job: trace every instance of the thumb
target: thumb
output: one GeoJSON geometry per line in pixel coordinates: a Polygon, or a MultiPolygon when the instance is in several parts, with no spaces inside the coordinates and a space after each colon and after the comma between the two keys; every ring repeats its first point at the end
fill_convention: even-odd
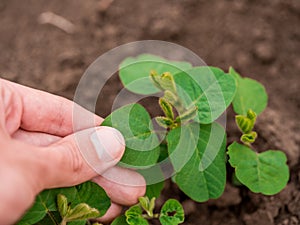
{"type": "Polygon", "coordinates": [[[123,137],[120,132],[113,128],[101,126],[103,127],[100,127],[83,130],[64,138],[58,142],[51,146],[47,147],[47,151],[49,155],[47,160],[49,166],[48,170],[49,174],[44,182],[44,188],[49,188],[71,186],[87,181],[100,174],[101,174],[109,168],[117,164],[123,155],[125,148],[125,142],[123,137]]]}

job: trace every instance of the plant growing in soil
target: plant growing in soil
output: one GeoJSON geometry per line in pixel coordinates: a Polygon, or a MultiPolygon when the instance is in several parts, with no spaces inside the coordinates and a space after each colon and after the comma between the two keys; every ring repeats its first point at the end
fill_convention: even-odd
{"type": "MultiPolygon", "coordinates": [[[[125,224],[134,225],[148,224],[147,219],[159,219],[162,225],[175,225],[184,222],[184,215],[182,207],[178,201],[171,199],[166,202],[159,213],[154,212],[154,203],[164,186],[164,176],[158,164],[169,160],[173,170],[172,181],[188,196],[195,201],[202,202],[220,197],[223,193],[226,182],[226,133],[224,128],[216,121],[231,103],[236,114],[236,123],[242,134],[239,141],[228,145],[229,164],[235,169],[235,178],[253,192],[271,195],[278,193],[284,188],[289,178],[289,171],[285,154],[280,151],[270,150],[259,153],[253,146],[258,134],[253,130],[258,115],[264,110],[267,104],[267,95],[263,86],[256,81],[248,78],[242,78],[232,67],[227,74],[219,68],[206,66],[194,67],[187,62],[169,61],[156,56],[143,54],[135,58],[127,58],[121,63],[119,72],[120,78],[126,89],[132,92],[143,95],[160,94],[158,103],[164,115],[155,117],[154,125],[146,109],[142,105],[135,103],[124,106],[112,112],[101,125],[114,127],[122,133],[126,142],[126,151],[120,162],[120,166],[134,168],[142,174],[149,183],[148,171],[155,171],[155,176],[160,182],[148,185],[145,197],[140,198],[138,204],[128,209],[124,215],[114,220],[113,225],[125,224]]],[[[47,190],[43,192],[38,196],[34,205],[18,224],[90,224],[89,219],[104,215],[110,205],[110,201],[103,189],[92,182],[88,182],[75,187],[47,190]]]]}

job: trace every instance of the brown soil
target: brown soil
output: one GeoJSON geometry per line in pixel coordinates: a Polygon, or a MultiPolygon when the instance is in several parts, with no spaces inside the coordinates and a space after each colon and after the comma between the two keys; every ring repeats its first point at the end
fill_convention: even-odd
{"type": "MultiPolygon", "coordinates": [[[[287,153],[292,176],[287,187],[278,195],[269,197],[253,194],[245,188],[234,187],[228,183],[225,193],[220,199],[202,203],[195,203],[189,200],[175,187],[168,183],[161,200],[168,197],[175,197],[183,202],[187,215],[186,224],[225,225],[293,225],[300,224],[300,156],[299,143],[300,143],[298,114],[300,107],[299,81],[300,71],[300,0],[226,0],[222,1],[214,0],[209,1],[199,0],[151,0],[117,0],[113,1],[105,0],[66,1],[56,0],[51,1],[41,0],[1,0],[0,5],[1,24],[0,29],[0,66],[1,77],[67,97],[72,99],[77,84],[84,71],[91,62],[104,52],[121,44],[137,40],[156,39],[174,42],[184,46],[195,52],[210,65],[214,65],[226,69],[232,65],[242,74],[258,80],[264,84],[269,94],[269,107],[262,115],[257,126],[260,136],[258,148],[263,150],[270,149],[282,149],[287,153]],[[75,24],[76,32],[70,35],[52,25],[42,25],[38,23],[38,16],[44,11],[51,11],[66,18],[75,24]]],[[[115,95],[122,87],[116,75],[103,92],[96,112],[105,117],[110,111],[110,105],[115,95]]],[[[229,113],[229,142],[239,133],[233,124],[231,111],[229,113]]]]}

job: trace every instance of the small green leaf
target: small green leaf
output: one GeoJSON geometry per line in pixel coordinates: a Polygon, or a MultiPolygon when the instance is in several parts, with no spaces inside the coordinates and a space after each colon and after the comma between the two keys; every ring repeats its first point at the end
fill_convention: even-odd
{"type": "Polygon", "coordinates": [[[66,221],[70,221],[81,220],[89,219],[98,217],[100,214],[100,212],[96,209],[89,206],[89,205],[85,203],[81,203],[77,205],[73,208],[74,209],[69,210],[66,216],[64,217],[66,221]]]}
{"type": "Polygon", "coordinates": [[[157,72],[152,70],[150,73],[150,77],[151,77],[154,83],[157,87],[163,91],[165,91],[167,90],[173,93],[176,93],[176,87],[173,76],[172,75],[170,72],[165,72],[160,75],[157,74],[157,72]]]}
{"type": "Polygon", "coordinates": [[[179,106],[179,102],[178,102],[179,100],[177,96],[173,93],[167,90],[167,91],[164,92],[164,96],[163,97],[165,100],[166,101],[175,106],[175,107],[178,106],[179,106]]]}
{"type": "Polygon", "coordinates": [[[173,107],[172,106],[165,98],[160,98],[159,100],[159,104],[165,115],[167,117],[172,120],[174,119],[173,107]]]}
{"type": "Polygon", "coordinates": [[[152,218],[153,216],[153,212],[155,205],[155,198],[153,197],[150,202],[149,198],[146,196],[144,197],[139,197],[139,201],[140,205],[144,211],[148,214],[148,216],[152,218]]]}
{"type": "Polygon", "coordinates": [[[186,62],[170,61],[165,59],[158,56],[147,54],[143,54],[136,57],[131,57],[127,58],[121,63],[119,72],[120,78],[125,88],[132,92],[140,94],[152,94],[157,93],[161,91],[155,84],[151,79],[149,75],[151,71],[155,70],[158,74],[162,74],[169,71],[173,75],[179,72],[183,71],[192,67],[190,63],[186,62]]]}
{"type": "Polygon", "coordinates": [[[254,126],[254,121],[243,115],[236,115],[235,119],[236,123],[237,124],[239,128],[242,132],[247,134],[247,133],[251,132],[254,126]]]}
{"type": "Polygon", "coordinates": [[[189,108],[191,109],[188,109],[183,113],[176,118],[176,122],[180,122],[183,123],[189,121],[193,119],[197,116],[198,110],[197,112],[198,108],[199,107],[196,107],[192,106],[192,107],[189,108]]]}
{"type": "Polygon", "coordinates": [[[167,90],[173,93],[176,93],[176,85],[173,77],[171,73],[169,72],[164,72],[161,76],[161,82],[160,84],[164,91],[167,90]]]}
{"type": "Polygon", "coordinates": [[[152,217],[153,215],[153,211],[155,208],[155,202],[156,198],[154,197],[152,197],[149,204],[149,211],[152,212],[152,217]]]}
{"type": "Polygon", "coordinates": [[[89,181],[76,186],[77,192],[78,203],[85,203],[89,205],[90,207],[95,208],[100,212],[99,216],[103,216],[107,211],[109,208],[111,204],[110,198],[107,195],[104,189],[97,184],[89,181]]]}
{"type": "Polygon", "coordinates": [[[65,217],[66,213],[67,215],[68,207],[68,202],[66,196],[62,195],[63,194],[58,194],[57,198],[57,202],[58,210],[61,216],[61,217],[65,217]]]}
{"type": "Polygon", "coordinates": [[[160,116],[156,117],[155,118],[155,119],[158,125],[160,125],[160,126],[165,128],[169,128],[173,126],[174,122],[172,119],[166,117],[160,116]]]}
{"type": "Polygon", "coordinates": [[[237,90],[235,96],[233,100],[233,106],[234,110],[237,114],[246,115],[248,110],[251,109],[258,115],[262,112],[263,112],[267,105],[268,97],[265,89],[263,85],[260,83],[252,79],[248,78],[242,78],[232,67],[229,71],[229,73],[236,79],[237,85],[237,90]]]}
{"type": "Polygon", "coordinates": [[[257,137],[257,133],[254,131],[251,132],[246,134],[243,134],[240,139],[240,140],[247,145],[250,144],[254,143],[257,137]]]}
{"type": "Polygon", "coordinates": [[[233,77],[225,73],[221,70],[217,68],[211,67],[203,66],[201,67],[195,67],[187,71],[176,74],[174,76],[175,81],[177,85],[177,91],[179,96],[181,100],[184,104],[185,108],[189,108],[193,106],[198,108],[198,117],[196,121],[203,124],[207,124],[211,123],[219,117],[226,109],[232,101],[236,91],[236,85],[235,81],[233,77]]]}
{"type": "Polygon", "coordinates": [[[161,213],[159,219],[162,225],[176,225],[180,224],[184,222],[184,211],[182,206],[177,200],[173,199],[168,199],[170,200],[166,201],[161,210],[161,213]]]}
{"type": "Polygon", "coordinates": [[[192,199],[199,202],[204,202],[211,198],[218,198],[223,193],[226,181],[225,152],[226,137],[224,128],[216,123],[209,125],[201,125],[197,123],[191,123],[175,129],[169,132],[167,139],[170,159],[176,173],[174,177],[174,180],[182,191],[192,199]]]}
{"type": "Polygon", "coordinates": [[[256,122],[257,114],[251,109],[250,108],[247,112],[247,116],[250,120],[254,121],[254,124],[256,122]]]}
{"type": "Polygon", "coordinates": [[[114,220],[111,224],[112,225],[128,225],[127,220],[126,222],[126,217],[127,216],[123,215],[121,216],[120,216],[115,219],[114,220]]]}
{"type": "Polygon", "coordinates": [[[142,216],[142,210],[140,206],[139,205],[135,205],[135,206],[130,207],[125,213],[127,223],[130,225],[149,225],[147,220],[142,216]]]}
{"type": "Polygon", "coordinates": [[[139,197],[139,202],[141,207],[146,211],[150,210],[149,209],[150,200],[149,199],[146,195],[145,197],[139,197]]]}
{"type": "Polygon", "coordinates": [[[130,104],[118,109],[108,116],[101,125],[104,126],[110,126],[115,128],[119,130],[123,135],[125,139],[126,145],[126,150],[121,160],[121,165],[129,167],[148,167],[154,165],[157,161],[160,153],[159,140],[153,128],[150,116],[144,107],[138,104],[130,104]]]}
{"type": "Polygon", "coordinates": [[[229,161],[230,165],[235,168],[236,175],[240,182],[249,188],[252,192],[265,194],[266,195],[273,195],[281,191],[286,185],[288,181],[289,177],[289,169],[286,163],[287,159],[284,153],[280,151],[271,150],[261,153],[256,153],[246,146],[233,142],[228,148],[228,153],[230,158],[229,161]]]}
{"type": "Polygon", "coordinates": [[[158,74],[155,70],[151,70],[150,72],[150,76],[155,86],[160,89],[163,90],[163,89],[160,84],[160,74],[158,74]]]}

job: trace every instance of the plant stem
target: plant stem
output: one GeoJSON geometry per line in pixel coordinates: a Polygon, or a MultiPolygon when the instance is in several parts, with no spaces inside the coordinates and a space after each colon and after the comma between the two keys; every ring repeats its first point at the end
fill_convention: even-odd
{"type": "Polygon", "coordinates": [[[146,219],[151,219],[155,218],[155,219],[159,218],[160,214],[158,213],[155,214],[154,213],[152,217],[147,214],[142,214],[142,217],[146,219]]]}
{"type": "Polygon", "coordinates": [[[66,225],[67,223],[67,221],[63,218],[60,224],[61,225],[66,225]]]}
{"type": "Polygon", "coordinates": [[[55,225],[58,225],[58,223],[53,216],[49,210],[48,209],[47,213],[52,221],[55,225]]]}

